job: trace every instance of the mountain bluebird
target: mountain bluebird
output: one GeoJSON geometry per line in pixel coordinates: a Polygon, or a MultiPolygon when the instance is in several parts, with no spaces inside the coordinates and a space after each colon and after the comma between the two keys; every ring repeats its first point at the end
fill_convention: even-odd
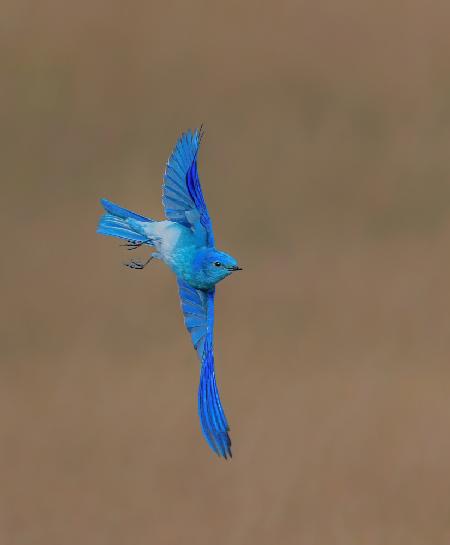
{"type": "Polygon", "coordinates": [[[97,230],[100,234],[122,238],[128,242],[124,245],[131,250],[146,244],[156,250],[145,263],[132,261],[126,265],[133,269],[142,269],[154,258],[162,260],[176,275],[185,325],[189,332],[201,364],[198,398],[198,412],[203,434],[211,448],[220,456],[231,457],[231,441],[228,434],[229,428],[221,403],[215,377],[213,337],[215,285],[235,271],[241,270],[233,257],[215,248],[212,225],[201,189],[197,168],[197,157],[203,133],[201,128],[193,132],[189,131],[180,137],[167,163],[164,178],[162,200],[167,220],[156,221],[125,209],[105,199],[101,201],[106,212],[101,218],[97,230]]]}

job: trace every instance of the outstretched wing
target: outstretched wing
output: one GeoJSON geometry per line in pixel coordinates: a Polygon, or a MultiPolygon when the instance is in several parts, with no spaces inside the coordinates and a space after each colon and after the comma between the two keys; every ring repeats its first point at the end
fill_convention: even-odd
{"type": "Polygon", "coordinates": [[[203,196],[197,169],[197,156],[203,134],[201,128],[193,132],[189,130],[180,137],[167,163],[164,178],[162,201],[167,219],[181,224],[193,230],[202,240],[205,246],[214,246],[214,238],[211,220],[203,196]]]}
{"type": "Polygon", "coordinates": [[[214,291],[207,292],[193,288],[181,280],[178,280],[181,303],[185,324],[191,336],[192,341],[201,362],[200,383],[198,393],[198,411],[203,434],[211,448],[220,456],[225,458],[232,456],[231,449],[231,441],[228,434],[229,428],[221,403],[215,377],[214,364],[213,336],[214,322],[214,291]]]}

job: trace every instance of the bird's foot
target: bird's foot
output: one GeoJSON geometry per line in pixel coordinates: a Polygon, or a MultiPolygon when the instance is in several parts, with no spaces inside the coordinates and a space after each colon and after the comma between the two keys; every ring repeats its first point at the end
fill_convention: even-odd
{"type": "Polygon", "coordinates": [[[150,241],[150,239],[148,239],[144,241],[137,241],[129,240],[125,243],[120,246],[124,246],[128,249],[126,250],[134,250],[140,247],[145,244],[149,243],[150,241]]]}
{"type": "Polygon", "coordinates": [[[154,256],[152,254],[148,259],[147,261],[143,262],[143,263],[139,261],[133,260],[127,263],[124,263],[125,266],[131,269],[140,270],[141,270],[152,260],[154,256]]]}

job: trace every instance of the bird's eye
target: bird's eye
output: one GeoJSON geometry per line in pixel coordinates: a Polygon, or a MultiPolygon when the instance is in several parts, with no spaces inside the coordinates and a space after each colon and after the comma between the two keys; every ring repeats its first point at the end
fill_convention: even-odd
{"type": "Polygon", "coordinates": [[[218,261],[214,262],[214,264],[216,267],[220,267],[221,265],[222,264],[218,261]]]}

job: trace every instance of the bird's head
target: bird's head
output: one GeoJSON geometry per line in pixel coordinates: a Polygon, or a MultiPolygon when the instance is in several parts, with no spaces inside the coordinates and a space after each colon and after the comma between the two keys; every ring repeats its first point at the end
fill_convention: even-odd
{"type": "Polygon", "coordinates": [[[198,253],[195,265],[205,289],[211,288],[216,284],[235,271],[242,270],[239,266],[235,258],[228,254],[219,251],[214,248],[209,248],[198,253]]]}

